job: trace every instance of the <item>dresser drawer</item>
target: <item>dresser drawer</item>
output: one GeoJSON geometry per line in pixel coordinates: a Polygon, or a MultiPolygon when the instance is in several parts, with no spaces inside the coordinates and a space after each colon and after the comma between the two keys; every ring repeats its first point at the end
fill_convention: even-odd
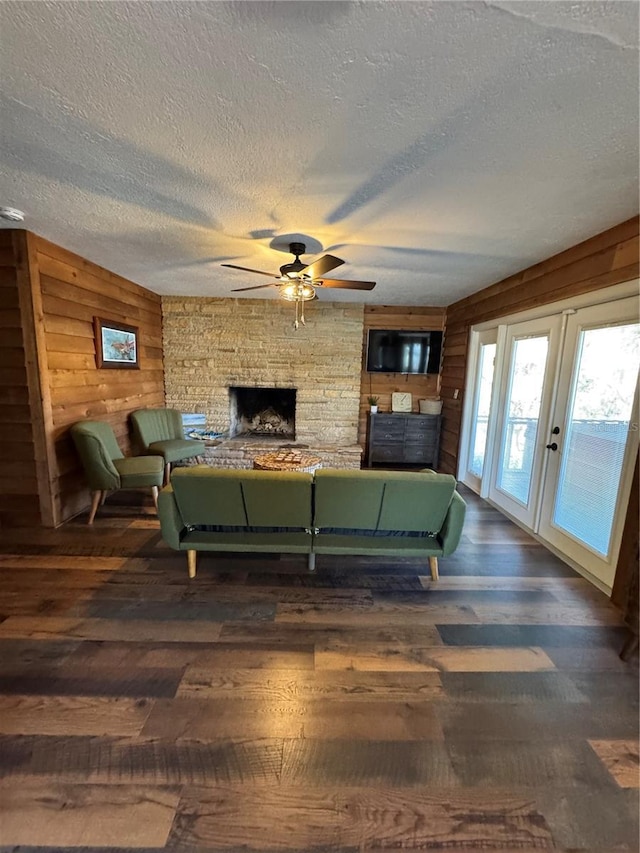
{"type": "Polygon", "coordinates": [[[390,414],[377,414],[373,416],[373,430],[396,428],[404,429],[405,418],[390,414]]]}
{"type": "Polygon", "coordinates": [[[372,425],[372,434],[373,440],[377,442],[396,441],[403,442],[405,431],[405,419],[387,416],[377,416],[372,425]]]}
{"type": "Polygon", "coordinates": [[[403,461],[415,463],[424,463],[431,462],[435,454],[435,448],[431,446],[426,446],[423,444],[404,444],[403,461]]]}
{"type": "Polygon", "coordinates": [[[418,416],[414,416],[408,419],[407,420],[407,430],[437,430],[439,420],[439,416],[427,416],[422,415],[418,416]]]}
{"type": "Polygon", "coordinates": [[[423,429],[408,429],[405,433],[405,442],[416,443],[422,442],[435,443],[437,436],[437,430],[434,426],[433,428],[423,429]]]}
{"type": "Polygon", "coordinates": [[[394,444],[377,445],[371,450],[370,462],[403,462],[403,443],[394,444]]]}

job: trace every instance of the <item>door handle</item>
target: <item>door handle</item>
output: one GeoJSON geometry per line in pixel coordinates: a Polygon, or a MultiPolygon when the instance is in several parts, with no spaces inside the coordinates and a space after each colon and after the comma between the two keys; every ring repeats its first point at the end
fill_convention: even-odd
{"type": "Polygon", "coordinates": [[[546,445],[546,448],[551,450],[555,452],[558,448],[558,446],[556,442],[552,442],[552,443],[546,445]]]}
{"type": "Polygon", "coordinates": [[[555,426],[552,430],[552,434],[554,435],[558,435],[560,432],[560,428],[557,426],[555,426]]]}

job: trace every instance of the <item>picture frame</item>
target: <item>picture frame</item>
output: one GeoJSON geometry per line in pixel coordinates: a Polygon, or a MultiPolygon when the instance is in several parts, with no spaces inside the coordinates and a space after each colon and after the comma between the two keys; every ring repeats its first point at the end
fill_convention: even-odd
{"type": "Polygon", "coordinates": [[[95,316],[94,321],[96,356],[97,369],[111,368],[118,369],[139,369],[139,334],[138,327],[125,324],[95,316]]]}

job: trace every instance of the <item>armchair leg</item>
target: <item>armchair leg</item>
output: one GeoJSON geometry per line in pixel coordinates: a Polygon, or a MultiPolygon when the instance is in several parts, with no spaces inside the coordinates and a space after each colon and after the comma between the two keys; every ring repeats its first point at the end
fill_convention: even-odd
{"type": "Polygon", "coordinates": [[[170,481],[171,464],[166,462],[165,466],[164,483],[164,485],[169,485],[170,481]]]}
{"type": "Polygon", "coordinates": [[[158,486],[152,486],[151,489],[153,499],[155,508],[157,513],[158,505],[158,498],[159,490],[158,486]]]}
{"type": "Polygon", "coordinates": [[[88,522],[89,525],[93,524],[94,519],[99,505],[101,501],[103,493],[101,490],[93,491],[92,502],[88,522]]]}
{"type": "Polygon", "coordinates": [[[188,550],[187,553],[188,566],[188,570],[189,578],[191,579],[195,578],[196,574],[196,557],[197,553],[196,550],[188,550]]]}
{"type": "Polygon", "coordinates": [[[429,563],[432,581],[436,581],[439,579],[438,562],[437,557],[433,556],[429,556],[429,563]]]}

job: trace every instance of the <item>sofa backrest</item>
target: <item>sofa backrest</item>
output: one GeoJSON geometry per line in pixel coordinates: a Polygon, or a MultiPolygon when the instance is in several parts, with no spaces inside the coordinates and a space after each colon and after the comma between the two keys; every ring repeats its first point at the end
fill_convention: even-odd
{"type": "Polygon", "coordinates": [[[146,450],[154,442],[174,439],[184,439],[184,433],[181,413],[177,410],[162,408],[156,409],[143,409],[132,412],[130,417],[136,437],[146,450]]]}
{"type": "Polygon", "coordinates": [[[312,474],[300,472],[274,472],[268,471],[212,469],[204,467],[178,468],[172,473],[171,482],[177,507],[185,524],[197,526],[288,527],[309,528],[312,522],[312,474]]]}
{"type": "Polygon", "coordinates": [[[364,530],[438,532],[442,528],[457,482],[453,476],[431,472],[402,472],[361,470],[356,472],[347,470],[321,469],[315,472],[315,503],[314,526],[318,528],[347,528],[364,530]]]}

